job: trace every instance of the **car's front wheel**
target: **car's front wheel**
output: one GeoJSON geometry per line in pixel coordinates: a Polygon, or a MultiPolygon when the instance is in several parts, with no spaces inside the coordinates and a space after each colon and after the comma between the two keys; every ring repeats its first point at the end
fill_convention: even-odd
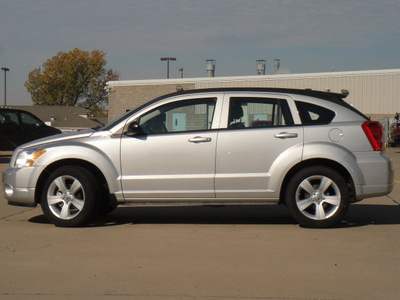
{"type": "Polygon", "coordinates": [[[44,187],[41,200],[41,206],[44,213],[48,220],[57,226],[67,227],[80,226],[85,224],[95,212],[96,204],[98,197],[99,186],[93,174],[83,167],[75,166],[63,166],[51,173],[44,187]]]}
{"type": "Polygon", "coordinates": [[[332,169],[324,166],[312,166],[301,170],[294,175],[289,181],[286,190],[285,197],[285,201],[289,211],[296,220],[302,225],[306,227],[313,227],[317,228],[330,227],[336,224],[342,220],[348,209],[350,202],[350,191],[345,179],[338,173],[332,169]]]}

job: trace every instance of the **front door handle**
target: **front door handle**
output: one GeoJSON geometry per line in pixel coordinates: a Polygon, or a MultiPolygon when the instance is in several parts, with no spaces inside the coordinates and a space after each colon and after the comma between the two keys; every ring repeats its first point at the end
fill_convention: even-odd
{"type": "Polygon", "coordinates": [[[194,143],[198,143],[209,142],[212,140],[210,137],[202,137],[198,136],[196,137],[191,138],[187,141],[194,143]]]}
{"type": "Polygon", "coordinates": [[[275,135],[276,138],[284,139],[289,138],[294,138],[298,137],[298,134],[296,133],[281,132],[281,133],[275,135]]]}

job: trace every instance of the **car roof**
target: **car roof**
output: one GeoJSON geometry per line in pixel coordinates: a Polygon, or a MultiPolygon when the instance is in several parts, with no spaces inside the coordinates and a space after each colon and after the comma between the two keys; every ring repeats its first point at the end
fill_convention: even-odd
{"type": "MultiPolygon", "coordinates": [[[[23,112],[27,112],[27,111],[19,109],[10,108],[6,108],[0,107],[0,111],[8,111],[23,112]]],[[[28,113],[30,113],[29,111],[28,113]]]]}
{"type": "Polygon", "coordinates": [[[0,112],[6,113],[8,112],[12,112],[21,114],[22,113],[27,113],[25,114],[31,115],[38,119],[42,121],[41,119],[32,113],[28,111],[20,109],[8,108],[6,108],[0,107],[0,112]]]}

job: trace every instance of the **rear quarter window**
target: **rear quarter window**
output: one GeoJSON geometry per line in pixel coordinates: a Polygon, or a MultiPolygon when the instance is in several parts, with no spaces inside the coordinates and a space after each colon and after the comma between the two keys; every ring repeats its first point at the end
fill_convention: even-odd
{"type": "Polygon", "coordinates": [[[304,102],[296,101],[296,104],[299,114],[301,120],[303,125],[318,125],[329,124],[333,120],[336,115],[335,112],[324,107],[317,105],[309,103],[304,102]]]}

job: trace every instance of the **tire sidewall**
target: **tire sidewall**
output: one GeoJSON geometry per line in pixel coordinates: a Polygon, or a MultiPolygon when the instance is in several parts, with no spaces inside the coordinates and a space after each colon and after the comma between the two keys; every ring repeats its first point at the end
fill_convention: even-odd
{"type": "Polygon", "coordinates": [[[337,172],[330,168],[323,166],[310,166],[299,171],[289,180],[285,194],[285,202],[288,209],[292,216],[304,227],[319,228],[332,227],[343,219],[348,209],[350,202],[350,191],[345,179],[337,172]],[[297,189],[303,180],[314,175],[319,176],[324,176],[330,178],[339,188],[341,199],[338,209],[333,215],[326,219],[322,220],[316,220],[309,218],[302,213],[299,209],[296,202],[296,193],[297,189]]]}
{"type": "Polygon", "coordinates": [[[95,212],[97,195],[99,190],[97,182],[93,174],[83,167],[75,166],[64,166],[57,169],[51,173],[44,186],[41,198],[41,207],[44,214],[49,221],[55,225],[61,227],[72,227],[84,225],[92,216],[95,212]],[[79,181],[85,193],[85,200],[83,208],[77,216],[67,220],[56,217],[49,207],[47,196],[50,186],[54,180],[61,176],[71,176],[79,181]]]}

